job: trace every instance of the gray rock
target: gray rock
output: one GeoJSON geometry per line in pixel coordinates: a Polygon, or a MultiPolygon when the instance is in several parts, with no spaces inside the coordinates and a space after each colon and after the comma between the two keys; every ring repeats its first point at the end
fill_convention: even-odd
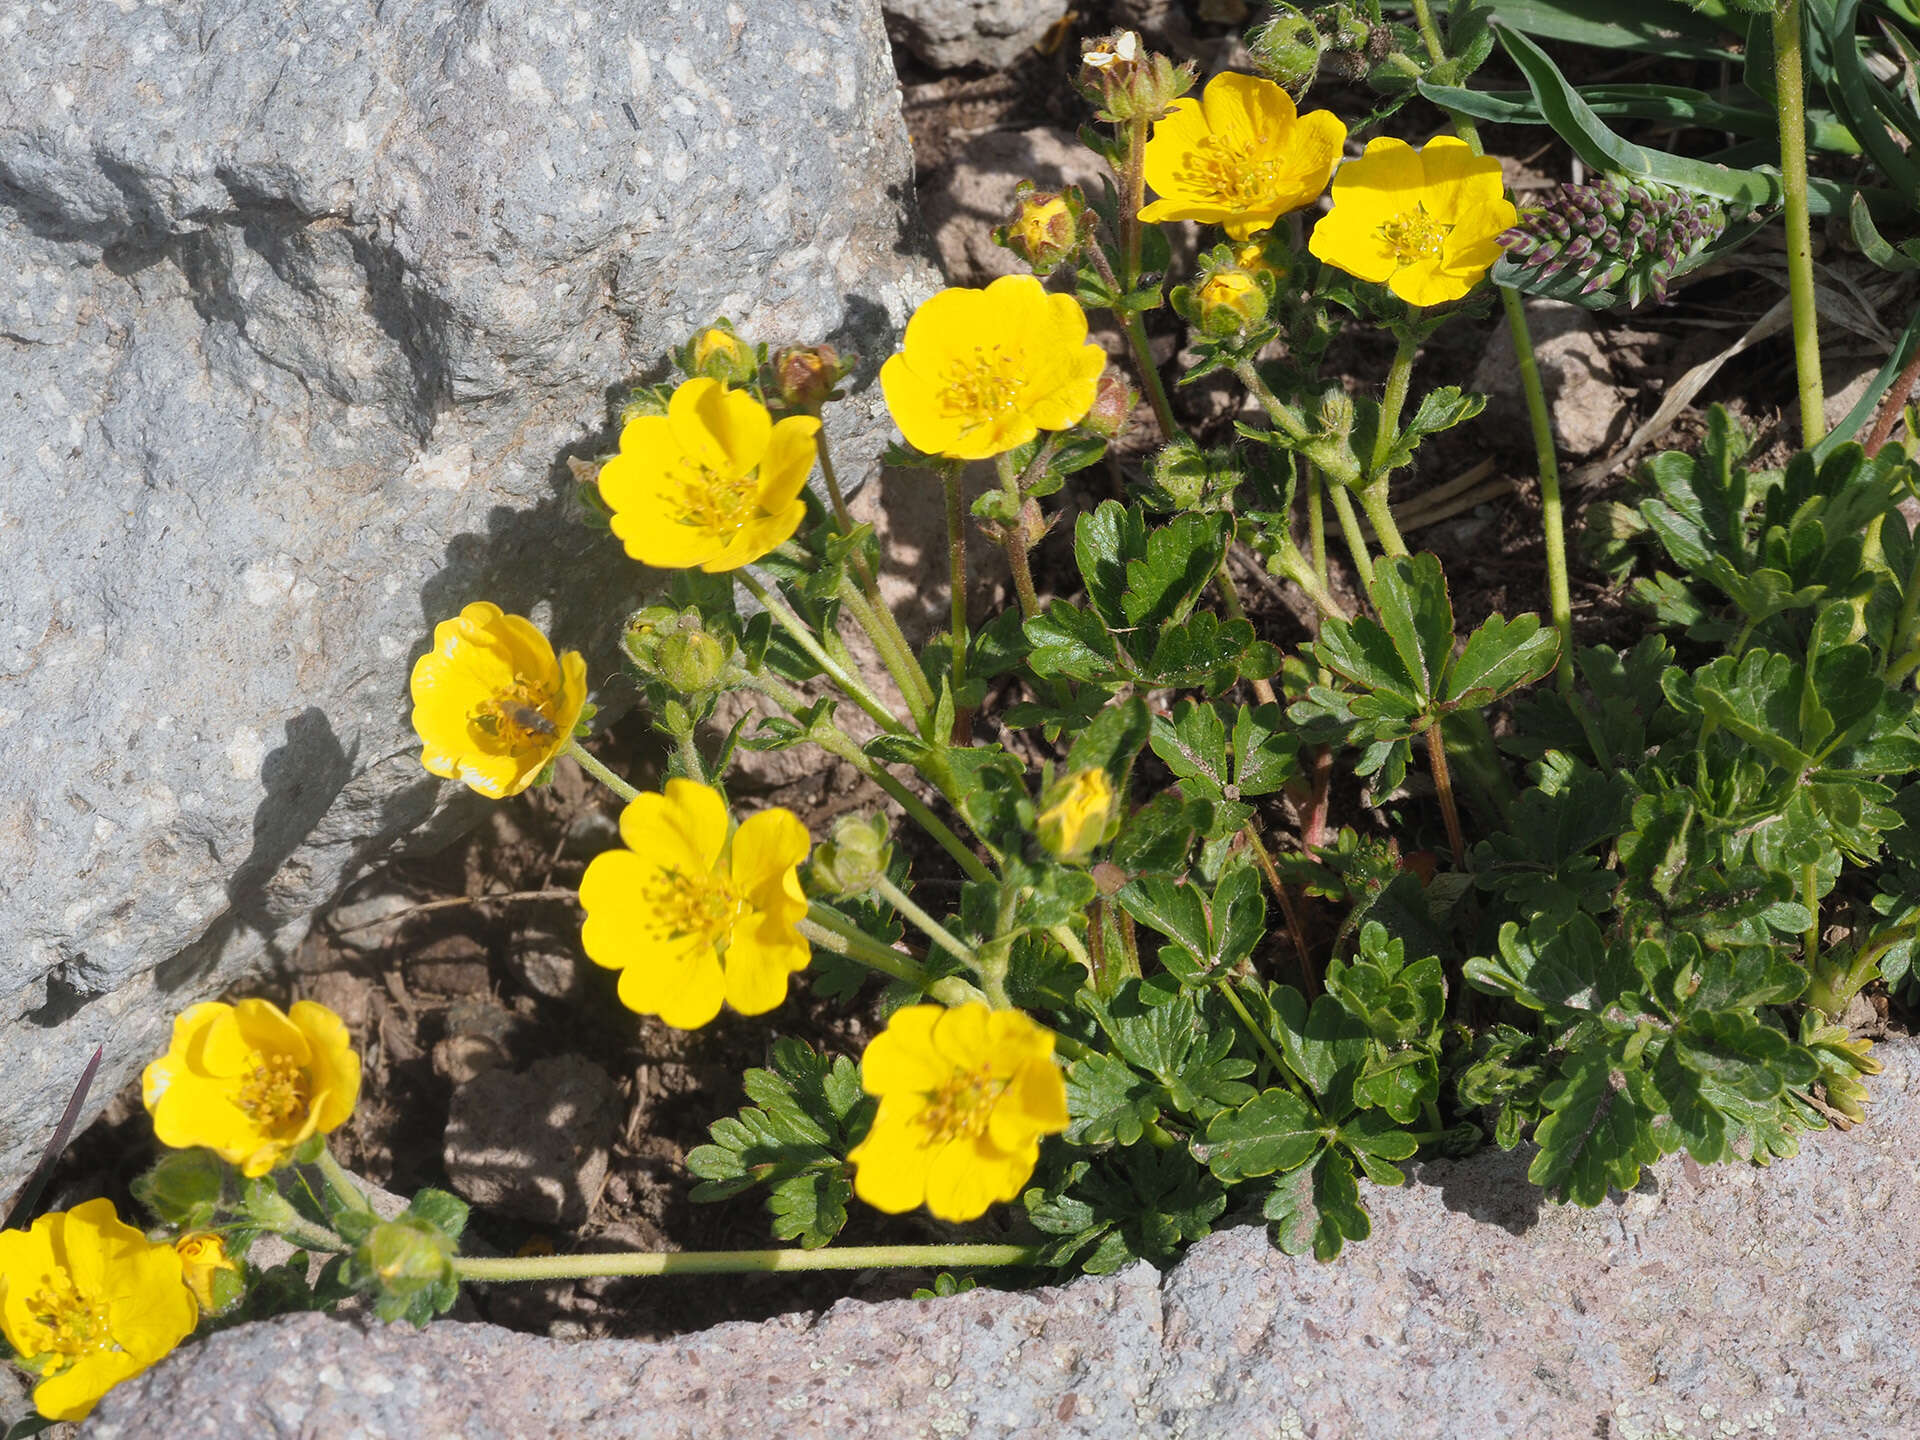
{"type": "Polygon", "coordinates": [[[883,0],[889,29],[894,39],[924,63],[937,69],[955,69],[973,66],[995,69],[1007,66],[1024,50],[1035,44],[1068,9],[1068,0],[883,0]]]}
{"type": "Polygon", "coordinates": [[[606,1183],[609,1149],[619,1131],[621,1116],[614,1081],[599,1067],[579,1056],[565,1055],[536,1062],[524,1074],[480,1067],[453,1093],[445,1135],[444,1162],[452,1187],[477,1206],[545,1225],[575,1228],[587,1218],[606,1183]]]}
{"type": "Polygon", "coordinates": [[[980,1290],[940,1302],[839,1303],[824,1314],[725,1326],[665,1343],[552,1341],[479,1326],[367,1329],[306,1315],[219,1334],[109,1395],[88,1433],[95,1438],[311,1433],[720,1437],[770,1428],[794,1437],[1015,1436],[1607,1437],[1861,1437],[1909,1433],[1920,1394],[1920,1294],[1914,1287],[1910,1241],[1920,1208],[1920,1046],[1887,1044],[1867,1126],[1806,1137],[1800,1156],[1763,1170],[1668,1159],[1635,1191],[1588,1211],[1551,1207],[1525,1180],[1525,1153],[1423,1165],[1405,1189],[1366,1191],[1375,1233],[1329,1266],[1278,1254],[1257,1225],[1213,1235],[1163,1278],[1147,1266],[1018,1295],[980,1290]]]}
{"type": "MultiPolygon", "coordinates": [[[[1598,335],[1592,313],[1567,303],[1534,299],[1526,303],[1530,332],[1561,456],[1588,457],[1625,438],[1633,418],[1598,335]]],[[[1485,434],[1507,436],[1507,443],[1531,454],[1531,433],[1510,334],[1502,316],[1467,388],[1488,394],[1489,401],[1482,424],[1485,434]]]]}
{"type": "Polygon", "coordinates": [[[24,1178],[95,1044],[107,1051],[92,1110],[162,1047],[172,1015],[292,951],[314,911],[375,860],[442,841],[479,808],[421,773],[408,723],[407,676],[436,622],[481,597],[537,618],[611,676],[610,631],[643,579],[612,543],[572,523],[568,457],[607,447],[610,394],[660,372],[666,351],[720,312],[769,342],[831,340],[865,359],[833,426],[844,473],[864,477],[888,429],[873,376],[906,313],[936,285],[907,208],[912,174],[878,0],[625,0],[448,6],[437,0],[214,0],[189,6],[77,0],[9,11],[0,59],[0,317],[0,730],[10,762],[0,792],[0,1075],[0,1197],[24,1178]]]}

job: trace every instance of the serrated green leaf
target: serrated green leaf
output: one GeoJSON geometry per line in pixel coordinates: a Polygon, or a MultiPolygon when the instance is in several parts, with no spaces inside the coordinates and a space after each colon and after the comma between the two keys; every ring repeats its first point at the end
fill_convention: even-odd
{"type": "Polygon", "coordinates": [[[1242,705],[1236,713],[1232,735],[1233,783],[1238,793],[1234,799],[1276,793],[1298,774],[1301,740],[1298,732],[1288,725],[1278,704],[1251,707],[1242,705]]]}
{"type": "Polygon", "coordinates": [[[1227,1183],[1296,1169],[1305,1164],[1328,1138],[1328,1127],[1315,1110],[1291,1090],[1271,1087],[1237,1109],[1216,1114],[1207,1126],[1205,1140],[1191,1142],[1190,1151],[1218,1178],[1227,1183]]]}
{"type": "Polygon", "coordinates": [[[1672,1041],[1680,1061],[1717,1085],[1758,1103],[1778,1098],[1789,1086],[1806,1086],[1818,1075],[1818,1065],[1805,1049],[1749,1012],[1722,1011],[1690,1016],[1672,1041]]]}
{"type": "Polygon", "coordinates": [[[1444,575],[1437,557],[1429,553],[1385,559],[1376,568],[1370,593],[1381,627],[1387,632],[1412,692],[1424,707],[1438,697],[1453,645],[1453,615],[1444,575]]]}
{"type": "Polygon", "coordinates": [[[1360,1202],[1351,1159],[1341,1150],[1329,1147],[1310,1164],[1287,1173],[1267,1197],[1262,1212],[1274,1225],[1274,1241],[1283,1252],[1294,1255],[1310,1252],[1323,1263],[1336,1259],[1347,1240],[1362,1241],[1371,1233],[1370,1216],[1360,1202]]]}
{"type": "Polygon", "coordinates": [[[1448,666],[1443,697],[1451,706],[1481,708],[1522,686],[1537,681],[1552,671],[1558,659],[1559,641],[1556,630],[1541,627],[1538,617],[1528,614],[1509,621],[1498,615],[1491,617],[1470,635],[1461,654],[1448,666]]]}
{"type": "Polygon", "coordinates": [[[1103,683],[1118,683],[1118,646],[1100,616],[1057,600],[1049,602],[1044,612],[1025,622],[1024,635],[1031,648],[1029,659],[1035,673],[1042,678],[1060,678],[1103,683]]]}
{"type": "Polygon", "coordinates": [[[1225,553],[1227,516],[1189,512],[1147,533],[1141,554],[1127,559],[1121,607],[1127,625],[1151,630],[1183,619],[1218,570],[1225,553]]]}
{"type": "Polygon", "coordinates": [[[1116,1143],[1123,1146],[1133,1145],[1159,1117],[1156,1087],[1122,1061],[1095,1051],[1078,1058],[1068,1067],[1066,1081],[1069,1122],[1064,1139],[1077,1146],[1094,1146],[1116,1143]]]}
{"type": "Polygon", "coordinates": [[[1542,1092],[1541,1101],[1548,1114],[1537,1124],[1534,1138],[1540,1150],[1529,1169],[1529,1178],[1558,1197],[1589,1209],[1601,1203],[1611,1185],[1627,1191],[1637,1185],[1642,1167],[1659,1157],[1660,1148],[1652,1128],[1652,1116],[1636,1095],[1624,1058],[1624,1038],[1606,1046],[1579,1050],[1568,1056],[1557,1078],[1542,1092]]]}
{"type": "Polygon", "coordinates": [[[781,1179],[770,1187],[767,1205],[773,1217],[772,1233],[781,1240],[798,1240],[804,1249],[818,1249],[830,1243],[847,1223],[846,1203],[853,1191],[847,1168],[835,1166],[811,1170],[781,1179]]]}

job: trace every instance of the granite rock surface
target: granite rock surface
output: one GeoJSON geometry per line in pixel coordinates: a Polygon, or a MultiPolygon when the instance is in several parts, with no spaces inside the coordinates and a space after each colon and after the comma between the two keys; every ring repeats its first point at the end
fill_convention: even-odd
{"type": "Polygon", "coordinates": [[[872,469],[887,428],[873,375],[908,312],[937,285],[911,212],[911,168],[879,0],[625,0],[446,5],[442,0],[212,0],[191,5],[74,0],[0,13],[0,538],[0,851],[0,1199],[25,1178],[95,1044],[106,1047],[93,1108],[160,1049],[175,1011],[259,971],[297,943],[313,912],[369,864],[449,836],[472,808],[421,773],[409,727],[407,675],[438,621],[479,597],[536,616],[562,644],[586,649],[595,683],[615,674],[610,630],[646,581],[609,540],[574,523],[568,458],[609,448],[611,404],[699,325],[722,313],[769,343],[829,341],[866,358],[830,429],[850,481],[872,469]]]}
{"type": "Polygon", "coordinates": [[[896,40],[921,62],[940,70],[978,67],[1003,68],[1044,37],[1049,27],[1067,13],[1069,0],[884,0],[889,29],[896,40]]]}
{"type": "Polygon", "coordinates": [[[1165,1276],[1146,1266],[1027,1293],[976,1291],[940,1301],[841,1302],[825,1313],[728,1326],[666,1342],[561,1342],[473,1324],[381,1329],[305,1315],[219,1334],[110,1394],[87,1432],[97,1440],[228,1435],[567,1436],[689,1440],[763,1433],[848,1440],[1047,1435],[1103,1437],[1388,1437],[1399,1440],[1776,1436],[1800,1440],[1909,1434],[1920,1393],[1920,1302],[1910,1247],[1920,1206],[1920,1045],[1885,1044],[1868,1125],[1806,1137],[1799,1155],[1764,1169],[1670,1159],[1592,1212],[1553,1207],[1525,1179],[1525,1152],[1419,1165],[1404,1189],[1366,1191],[1375,1232],[1327,1266],[1278,1254],[1259,1225],[1228,1229],[1198,1244],[1165,1276]]]}

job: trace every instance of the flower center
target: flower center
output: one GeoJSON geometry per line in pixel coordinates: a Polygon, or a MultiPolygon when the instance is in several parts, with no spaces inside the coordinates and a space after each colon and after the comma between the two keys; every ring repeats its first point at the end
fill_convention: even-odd
{"type": "Polygon", "coordinates": [[[77,1291],[68,1273],[61,1269],[41,1277],[42,1286],[27,1299],[28,1320],[42,1331],[38,1346],[25,1353],[53,1353],[75,1359],[89,1353],[109,1351],[114,1348],[114,1340],[108,1329],[105,1315],[77,1291]]]}
{"type": "Polygon", "coordinates": [[[642,897],[652,917],[653,927],[662,938],[673,940],[685,939],[702,946],[717,944],[729,938],[734,923],[745,906],[726,879],[718,875],[692,876],[670,868],[662,868],[643,886],[642,897]]]}
{"type": "Polygon", "coordinates": [[[728,475],[684,461],[681,468],[681,501],[678,522],[723,539],[730,537],[753,519],[757,510],[759,482],[756,472],[728,475]]]}
{"type": "Polygon", "coordinates": [[[1249,146],[1221,136],[1204,136],[1187,155],[1181,181],[1193,193],[1229,210],[1250,210],[1279,189],[1280,162],[1271,156],[1260,157],[1267,144],[1263,136],[1255,136],[1249,146]]]}
{"type": "Polygon", "coordinates": [[[255,1050],[251,1055],[251,1070],[235,1094],[235,1101],[263,1132],[272,1133],[299,1128],[306,1118],[309,1097],[307,1077],[296,1061],[285,1055],[265,1056],[255,1050]]]}
{"type": "Polygon", "coordinates": [[[975,1138],[986,1131],[994,1105],[1009,1083],[1006,1079],[994,1077],[986,1066],[974,1070],[957,1072],[946,1084],[926,1094],[926,1104],[917,1117],[931,1144],[939,1144],[954,1140],[975,1138]]]}
{"type": "Polygon", "coordinates": [[[544,688],[516,673],[512,683],[481,703],[470,715],[470,721],[482,734],[501,742],[509,752],[519,752],[537,748],[557,738],[553,697],[544,688]]]}
{"type": "Polygon", "coordinates": [[[1423,206],[1417,205],[1413,210],[1403,212],[1379,226],[1379,233],[1402,266],[1439,256],[1443,242],[1452,227],[1441,223],[1427,214],[1423,206]]]}
{"type": "Polygon", "coordinates": [[[982,424],[994,415],[1014,409],[1022,388],[1022,380],[1014,359],[997,345],[975,345],[970,356],[955,358],[948,364],[940,398],[944,413],[951,417],[970,418],[982,424]]]}

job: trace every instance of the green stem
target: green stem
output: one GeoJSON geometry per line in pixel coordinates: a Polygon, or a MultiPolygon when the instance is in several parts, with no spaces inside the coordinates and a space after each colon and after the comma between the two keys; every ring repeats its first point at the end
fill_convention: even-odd
{"type": "Polygon", "coordinates": [[[369,1214],[374,1213],[371,1204],[359,1185],[323,1144],[315,1163],[324,1181],[338,1202],[349,1209],[369,1214]]]}
{"type": "Polygon", "coordinates": [[[1783,0],[1772,16],[1776,99],[1780,143],[1790,300],[1804,448],[1811,448],[1825,436],[1824,400],[1818,341],[1818,319],[1811,251],[1804,92],[1801,0],[1783,0]]]}
{"type": "MultiPolygon", "coordinates": [[[[853,522],[829,454],[827,434],[824,425],[815,434],[816,453],[838,527],[844,536],[853,530],[853,522]]],[[[816,407],[814,418],[820,418],[816,407]]]]}
{"type": "Polygon", "coordinates": [[[1443,44],[1429,7],[1428,0],[1412,0],[1417,27],[1431,59],[1437,63],[1446,58],[1443,44]]]}
{"type": "Polygon", "coordinates": [[[1421,307],[1410,305],[1407,325],[1398,332],[1396,352],[1390,366],[1380,410],[1370,467],[1370,479],[1374,483],[1385,481],[1387,459],[1398,437],[1400,418],[1410,385],[1411,370],[1419,345],[1412,329],[1420,315],[1421,307]]]}
{"type": "Polygon", "coordinates": [[[1173,416],[1169,396],[1153,359],[1142,317],[1136,312],[1124,316],[1123,327],[1145,390],[1164,440],[1171,442],[1185,433],[1173,416]]]}
{"type": "MultiPolygon", "coordinates": [[[[989,869],[955,832],[942,821],[915,794],[841,731],[830,726],[816,726],[807,734],[812,743],[843,760],[882,789],[955,859],[969,878],[990,883],[994,877],[989,869]]],[[[806,707],[803,697],[768,674],[750,676],[747,683],[793,714],[806,707]]]]}
{"type": "Polygon", "coordinates": [[[749,571],[743,569],[734,572],[738,582],[754,596],[773,619],[853,702],[886,731],[897,734],[907,733],[896,716],[855,677],[826,651],[815,634],[786,603],[749,571]]]}
{"type": "Polygon", "coordinates": [[[935,979],[909,957],[869,936],[836,911],[816,901],[798,927],[809,940],[897,980],[901,981],[951,1006],[985,999],[974,986],[954,975],[935,979]]]}
{"type": "Polygon", "coordinates": [[[1343,485],[1334,482],[1328,486],[1328,496],[1332,503],[1355,568],[1364,587],[1370,588],[1373,582],[1374,567],[1349,493],[1343,485]]]}
{"type": "Polygon", "coordinates": [[[565,751],[590,775],[609,788],[624,801],[633,801],[640,792],[584,749],[577,738],[570,737],[565,751]]]}
{"type": "MultiPolygon", "coordinates": [[[[1215,578],[1221,596],[1222,608],[1229,620],[1245,620],[1245,612],[1235,583],[1231,577],[1229,566],[1233,546],[1230,542],[1217,570],[1215,578]]],[[[1276,704],[1278,698],[1270,681],[1256,678],[1251,683],[1257,702],[1263,705],[1276,704]]]]}
{"type": "Polygon", "coordinates": [[[1049,927],[1048,934],[1078,963],[1092,974],[1094,970],[1093,962],[1087,949],[1067,924],[1060,924],[1049,927]]]}
{"type": "Polygon", "coordinates": [[[905,918],[922,930],[937,944],[971,968],[978,968],[978,959],[974,950],[959,940],[939,922],[884,876],[877,876],[874,882],[874,891],[905,918]]]}
{"type": "Polygon", "coordinates": [[[851,578],[843,574],[838,594],[843,606],[867,634],[906,704],[916,729],[924,736],[928,735],[934,699],[927,681],[912,653],[911,648],[884,607],[873,604],[851,578]]]}
{"type": "Polygon", "coordinates": [[[1303,992],[1310,1001],[1317,995],[1319,987],[1310,960],[1302,918],[1253,821],[1249,820],[1243,827],[1243,831],[1265,880],[1279,903],[1300,967],[1303,992]]]}
{"type": "Polygon", "coordinates": [[[1323,507],[1323,482],[1317,468],[1310,462],[1303,461],[1307,491],[1307,514],[1310,558],[1314,574],[1322,590],[1330,593],[1329,573],[1327,566],[1326,528],[1323,507]]]}
{"type": "Polygon", "coordinates": [[[1897,677],[1893,672],[1895,665],[1912,661],[1913,656],[1907,653],[1920,638],[1920,545],[1916,545],[1914,563],[1905,585],[1900,609],[1897,616],[1888,653],[1888,664],[1884,673],[1889,684],[1897,687],[1905,677],[1904,671],[1897,677]]]}
{"type": "Polygon", "coordinates": [[[1534,439],[1542,505],[1542,522],[1550,611],[1560,637],[1557,682],[1562,694],[1570,694],[1575,682],[1570,591],[1557,454],[1550,415],[1521,296],[1511,287],[1498,287],[1505,308],[1534,439]]]}
{"type": "Polygon", "coordinates": [[[1406,556],[1409,552],[1392,513],[1388,499],[1389,481],[1383,474],[1360,491],[1361,503],[1381,545],[1383,558],[1406,556]]]}
{"type": "MultiPolygon", "coordinates": [[[[951,463],[943,469],[948,535],[950,579],[951,684],[957,713],[965,684],[967,651],[970,639],[968,623],[965,510],[961,464],[951,463]]],[[[942,740],[953,737],[933,737],[942,740]]]]}
{"type": "Polygon", "coordinates": [[[1256,1045],[1268,1059],[1278,1077],[1302,1099],[1309,1099],[1303,1088],[1272,1043],[1256,1023],[1239,997],[1231,980],[1223,978],[1214,987],[1227,1001],[1256,1045]]]}
{"type": "Polygon", "coordinates": [[[1119,215],[1125,268],[1124,282],[1129,291],[1137,284],[1141,271],[1143,228],[1139,213],[1144,206],[1145,183],[1144,172],[1145,151],[1151,120],[1142,116],[1126,123],[1126,159],[1120,175],[1122,186],[1122,202],[1119,215]]]}
{"type": "Polygon", "coordinates": [[[463,1281],[490,1283],[602,1277],[628,1277],[697,1274],[771,1273],[888,1268],[977,1268],[1040,1264],[1042,1252],[1038,1247],[998,1244],[932,1244],[727,1251],[651,1253],[620,1252],[509,1258],[456,1257],[453,1272],[463,1281]]]}
{"type": "Polygon", "coordinates": [[[673,739],[680,762],[688,777],[701,784],[708,783],[703,758],[699,752],[693,727],[689,725],[673,732],[673,739]]]}

